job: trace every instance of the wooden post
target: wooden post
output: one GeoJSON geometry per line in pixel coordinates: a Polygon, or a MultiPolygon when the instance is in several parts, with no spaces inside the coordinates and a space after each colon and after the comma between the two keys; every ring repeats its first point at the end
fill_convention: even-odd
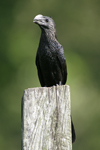
{"type": "Polygon", "coordinates": [[[71,114],[70,95],[70,87],[67,85],[63,85],[61,86],[46,87],[32,88],[28,89],[24,91],[22,102],[22,150],[72,150],[71,130],[71,114]]]}

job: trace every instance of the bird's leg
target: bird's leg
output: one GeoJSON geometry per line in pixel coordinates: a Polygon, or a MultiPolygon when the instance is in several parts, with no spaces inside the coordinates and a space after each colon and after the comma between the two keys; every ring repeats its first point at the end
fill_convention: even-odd
{"type": "Polygon", "coordinates": [[[61,86],[61,81],[59,81],[59,85],[61,86]]]}
{"type": "Polygon", "coordinates": [[[61,86],[61,82],[60,80],[58,85],[57,83],[56,86],[61,86]]]}

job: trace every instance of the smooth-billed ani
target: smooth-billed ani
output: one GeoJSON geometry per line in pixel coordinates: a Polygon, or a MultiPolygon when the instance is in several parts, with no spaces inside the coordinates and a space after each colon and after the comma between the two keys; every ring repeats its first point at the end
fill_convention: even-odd
{"type": "MultiPolygon", "coordinates": [[[[38,24],[41,29],[41,35],[39,45],[37,52],[36,59],[36,63],[38,74],[39,80],[42,87],[48,87],[53,86],[58,84],[59,85],[65,85],[67,80],[67,67],[65,58],[64,53],[64,51],[62,45],[58,42],[56,34],[56,31],[55,24],[52,18],[45,16],[41,15],[37,15],[33,20],[36,24],[38,24]]],[[[73,122],[71,120],[72,138],[72,142],[74,142],[76,138],[73,122]]]]}

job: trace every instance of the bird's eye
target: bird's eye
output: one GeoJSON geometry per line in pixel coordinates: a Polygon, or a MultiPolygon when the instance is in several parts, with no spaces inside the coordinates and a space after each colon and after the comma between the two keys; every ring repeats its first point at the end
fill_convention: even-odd
{"type": "Polygon", "coordinates": [[[49,20],[47,19],[44,20],[47,22],[49,22],[49,20]]]}

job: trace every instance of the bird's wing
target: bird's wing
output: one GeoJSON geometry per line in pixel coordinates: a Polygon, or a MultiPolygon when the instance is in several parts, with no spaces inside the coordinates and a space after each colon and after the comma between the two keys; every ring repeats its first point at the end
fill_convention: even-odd
{"type": "Polygon", "coordinates": [[[45,85],[43,78],[43,77],[40,65],[38,55],[37,53],[36,58],[36,65],[37,67],[39,80],[42,87],[46,86],[45,85]]]}
{"type": "Polygon", "coordinates": [[[63,47],[61,47],[57,52],[57,60],[61,71],[62,77],[62,84],[64,85],[66,83],[67,79],[67,67],[66,60],[64,54],[63,47]]]}

